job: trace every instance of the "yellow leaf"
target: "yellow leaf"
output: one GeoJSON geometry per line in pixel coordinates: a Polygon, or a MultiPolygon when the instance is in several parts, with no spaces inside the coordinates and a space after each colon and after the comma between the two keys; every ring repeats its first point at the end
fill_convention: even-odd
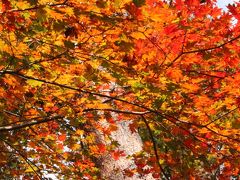
{"type": "Polygon", "coordinates": [[[78,135],[83,135],[84,133],[84,131],[83,130],[79,130],[79,129],[75,132],[77,136],[78,135]]]}
{"type": "Polygon", "coordinates": [[[131,0],[114,0],[114,6],[117,8],[121,8],[126,4],[131,2],[131,0]]]}
{"type": "Polygon", "coordinates": [[[178,18],[174,20],[173,19],[172,23],[178,23],[180,20],[180,18],[178,18]]]}
{"type": "Polygon", "coordinates": [[[30,173],[38,170],[37,167],[31,167],[29,166],[25,171],[26,173],[30,173]]]}
{"type": "Polygon", "coordinates": [[[65,16],[61,13],[59,13],[55,11],[48,8],[44,8],[45,11],[46,9],[47,14],[51,17],[58,20],[62,20],[64,17],[65,16]]]}
{"type": "Polygon", "coordinates": [[[72,148],[73,151],[78,150],[80,147],[80,145],[78,144],[74,144],[72,148]]]}
{"type": "Polygon", "coordinates": [[[187,90],[183,90],[186,92],[194,92],[198,90],[199,88],[200,87],[196,84],[190,83],[192,84],[188,83],[184,83],[183,85],[182,83],[182,87],[187,90]]]}
{"type": "Polygon", "coordinates": [[[143,33],[139,32],[132,32],[131,35],[133,38],[138,39],[145,39],[146,38],[143,33]]]}
{"type": "Polygon", "coordinates": [[[72,82],[73,76],[69,74],[64,74],[66,75],[62,75],[61,78],[60,78],[55,82],[62,84],[68,84],[72,82]]]}
{"type": "Polygon", "coordinates": [[[65,11],[67,15],[72,16],[74,15],[74,12],[72,8],[70,7],[65,7],[65,11]]]}
{"type": "Polygon", "coordinates": [[[55,45],[60,46],[64,46],[64,42],[61,40],[56,40],[54,43],[55,45]]]}
{"type": "Polygon", "coordinates": [[[44,83],[36,80],[33,80],[29,79],[28,81],[27,79],[27,82],[30,86],[35,87],[40,86],[44,83]]]}
{"type": "Polygon", "coordinates": [[[163,164],[164,162],[163,158],[162,160],[161,158],[159,161],[160,164],[163,164]]]}
{"type": "Polygon", "coordinates": [[[17,7],[21,9],[25,9],[30,7],[30,4],[26,1],[18,1],[16,4],[17,7]]]}
{"type": "Polygon", "coordinates": [[[52,2],[49,0],[38,0],[38,3],[41,4],[46,4],[52,2]]]}

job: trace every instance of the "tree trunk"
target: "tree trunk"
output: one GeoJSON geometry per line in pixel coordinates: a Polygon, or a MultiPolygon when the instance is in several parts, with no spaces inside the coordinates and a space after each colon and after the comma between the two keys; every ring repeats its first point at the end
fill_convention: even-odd
{"type": "Polygon", "coordinates": [[[112,132],[111,137],[113,141],[117,141],[119,145],[118,149],[124,152],[125,156],[120,156],[118,160],[113,159],[111,155],[107,154],[102,159],[102,166],[101,171],[102,177],[103,179],[116,180],[139,180],[143,179],[145,180],[149,180],[153,179],[151,175],[151,174],[145,176],[141,176],[137,173],[132,176],[133,177],[128,177],[124,175],[124,170],[127,169],[132,169],[136,167],[133,158],[128,158],[128,156],[130,156],[142,150],[142,142],[141,138],[138,133],[132,133],[128,125],[132,122],[128,120],[126,120],[116,121],[118,115],[115,113],[111,113],[111,114],[115,121],[118,129],[116,131],[112,132]]]}

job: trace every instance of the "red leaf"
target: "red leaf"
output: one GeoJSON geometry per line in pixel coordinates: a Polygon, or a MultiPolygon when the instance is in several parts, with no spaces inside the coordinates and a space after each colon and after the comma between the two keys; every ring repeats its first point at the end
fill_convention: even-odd
{"type": "Polygon", "coordinates": [[[100,154],[101,153],[104,153],[106,150],[106,145],[101,143],[102,144],[99,144],[97,145],[99,149],[100,154]]]}
{"type": "Polygon", "coordinates": [[[64,148],[63,144],[58,144],[58,146],[57,144],[58,148],[62,150],[63,148],[64,150],[64,148]]]}
{"type": "Polygon", "coordinates": [[[53,106],[51,110],[54,112],[58,110],[59,108],[57,106],[53,106]]]}
{"type": "Polygon", "coordinates": [[[63,134],[58,136],[59,141],[65,141],[66,139],[66,134],[63,134]]]}
{"type": "Polygon", "coordinates": [[[212,134],[211,136],[211,133],[206,133],[205,137],[208,139],[211,138],[212,134]]]}
{"type": "Polygon", "coordinates": [[[117,151],[112,151],[111,154],[114,160],[118,160],[120,157],[121,156],[125,156],[125,155],[124,151],[116,150],[117,151]]]}
{"type": "Polygon", "coordinates": [[[129,127],[132,133],[136,133],[137,132],[137,128],[136,124],[132,123],[128,125],[130,126],[129,127]]]}
{"type": "Polygon", "coordinates": [[[233,15],[237,15],[238,13],[235,6],[234,5],[230,5],[230,3],[227,7],[229,10],[233,15]]]}
{"type": "Polygon", "coordinates": [[[126,10],[133,16],[139,19],[142,17],[142,13],[141,9],[137,7],[134,3],[133,3],[126,5],[126,10]]]}
{"type": "Polygon", "coordinates": [[[182,0],[176,0],[176,7],[179,11],[181,9],[183,4],[182,0]]]}
{"type": "Polygon", "coordinates": [[[187,147],[191,147],[193,142],[192,139],[188,139],[184,141],[184,143],[187,147]]]}
{"type": "Polygon", "coordinates": [[[167,35],[168,35],[176,31],[177,31],[177,29],[178,25],[176,24],[172,24],[168,26],[167,26],[164,30],[167,35]]]}
{"type": "Polygon", "coordinates": [[[11,9],[11,5],[9,0],[2,0],[2,11],[6,11],[10,9],[11,9]]]}
{"type": "Polygon", "coordinates": [[[200,0],[187,0],[186,3],[188,6],[199,6],[200,2],[200,0]]]}

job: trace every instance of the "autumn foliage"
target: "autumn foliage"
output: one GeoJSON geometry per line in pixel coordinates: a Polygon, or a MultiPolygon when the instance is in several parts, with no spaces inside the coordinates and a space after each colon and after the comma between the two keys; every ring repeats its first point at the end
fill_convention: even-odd
{"type": "Polygon", "coordinates": [[[139,133],[143,142],[143,150],[133,155],[135,166],[124,171],[126,177],[135,174],[150,174],[157,179],[227,179],[239,177],[240,151],[240,34],[240,3],[228,6],[228,11],[224,12],[216,6],[215,1],[181,0],[171,1],[149,0],[21,0],[2,0],[0,14],[0,156],[0,179],[22,178],[27,179],[42,179],[47,173],[55,174],[60,179],[97,179],[101,177],[101,166],[99,161],[103,154],[109,154],[116,160],[125,155],[123,151],[118,149],[118,143],[111,140],[111,133],[117,129],[116,121],[129,120],[131,131],[139,133]],[[112,117],[112,113],[117,114],[117,119],[112,117]]]}

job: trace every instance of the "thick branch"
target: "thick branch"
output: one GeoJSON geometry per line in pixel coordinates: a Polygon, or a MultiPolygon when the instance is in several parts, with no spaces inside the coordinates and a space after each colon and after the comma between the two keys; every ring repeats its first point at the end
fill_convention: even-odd
{"type": "Polygon", "coordinates": [[[56,116],[54,117],[45,117],[44,119],[40,120],[33,120],[20,123],[22,124],[17,124],[5,126],[1,126],[0,128],[0,132],[11,131],[21,129],[27,127],[28,127],[39,124],[48,122],[59,119],[64,118],[61,116],[56,116]]]}
{"type": "Polygon", "coordinates": [[[72,90],[87,94],[96,96],[101,97],[108,98],[110,99],[119,101],[127,104],[131,104],[131,105],[139,107],[151,112],[155,112],[155,111],[149,108],[142,105],[140,105],[136,103],[130,102],[126,100],[121,99],[116,97],[111,96],[99,93],[86,90],[81,89],[66,85],[57,83],[55,82],[51,82],[46,80],[40,79],[33,77],[22,74],[21,73],[9,70],[5,70],[7,71],[0,71],[0,73],[1,75],[6,74],[11,74],[19,77],[25,79],[29,80],[34,80],[36,81],[45,83],[50,85],[57,86],[63,88],[72,90]]]}
{"type": "Polygon", "coordinates": [[[107,109],[95,108],[90,108],[88,109],[84,109],[83,112],[94,111],[109,111],[113,112],[126,114],[139,115],[144,115],[152,112],[148,111],[142,112],[130,111],[126,111],[114,109],[106,108],[107,109]]]}
{"type": "MultiPolygon", "coordinates": [[[[0,71],[0,74],[11,74],[19,77],[25,79],[29,79],[41,82],[52,85],[57,86],[63,88],[72,90],[87,94],[93,95],[101,97],[109,98],[110,99],[115,100],[138,107],[145,109],[147,111],[149,111],[149,113],[153,113],[167,120],[185,130],[187,130],[181,126],[175,122],[177,122],[195,126],[199,128],[203,127],[203,125],[193,123],[189,122],[182,121],[174,117],[160,112],[142,105],[118,98],[103,94],[90,91],[77,88],[66,85],[61,84],[54,82],[50,82],[46,80],[40,79],[33,77],[21,74],[21,73],[8,70],[4,71],[0,71]]],[[[3,131],[18,129],[22,128],[22,126],[24,127],[31,126],[37,124],[39,124],[38,121],[33,121],[32,123],[31,121],[29,125],[28,122],[25,126],[25,124],[19,125],[17,125],[21,127],[11,127],[13,126],[4,127],[2,130],[3,131]]],[[[226,137],[227,137],[238,142],[240,142],[239,141],[235,139],[228,136],[224,136],[226,137]]],[[[46,121],[50,121],[50,119],[44,119],[43,122],[46,121]]],[[[218,134],[221,136],[223,136],[224,135],[218,134]]],[[[1,132],[1,128],[0,131],[1,132]]]]}

